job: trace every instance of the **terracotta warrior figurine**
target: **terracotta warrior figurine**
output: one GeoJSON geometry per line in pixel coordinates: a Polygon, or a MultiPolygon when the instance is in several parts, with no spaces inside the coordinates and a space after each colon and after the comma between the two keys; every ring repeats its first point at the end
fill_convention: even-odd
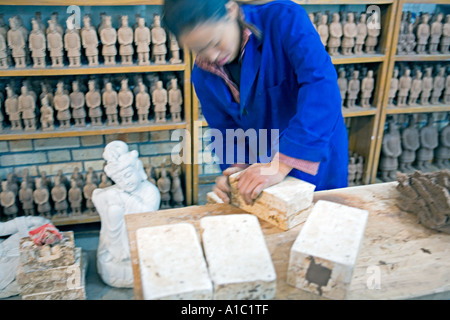
{"type": "Polygon", "coordinates": [[[42,102],[42,100],[45,95],[47,98],[48,104],[51,106],[53,106],[54,102],[54,96],[48,83],[44,82],[41,82],[41,95],[40,93],[39,98],[42,102]]]}
{"type": "Polygon", "coordinates": [[[69,67],[81,67],[81,40],[79,31],[75,28],[69,26],[69,22],[67,22],[67,28],[66,32],[64,36],[64,45],[67,52],[67,56],[69,60],[69,67]]]}
{"type": "Polygon", "coordinates": [[[123,79],[121,82],[121,88],[118,94],[118,102],[120,109],[120,113],[121,121],[123,125],[128,125],[132,124],[132,119],[134,114],[133,105],[134,100],[134,96],[131,90],[129,89],[128,84],[128,79],[123,79]]]}
{"type": "Polygon", "coordinates": [[[174,202],[174,207],[182,207],[183,205],[184,199],[183,190],[181,185],[180,174],[180,169],[177,165],[172,171],[172,175],[171,173],[172,179],[171,194],[173,202],[174,202]]]}
{"type": "Polygon", "coordinates": [[[182,111],[181,107],[183,103],[183,96],[181,91],[178,87],[177,79],[175,78],[171,80],[171,88],[168,92],[168,102],[170,107],[170,111],[172,116],[172,121],[175,122],[180,122],[182,121],[181,116],[181,111],[182,111]]]}
{"type": "Polygon", "coordinates": [[[439,134],[437,130],[434,126],[433,114],[429,113],[428,118],[427,125],[422,128],[419,132],[420,136],[420,147],[417,153],[417,168],[421,171],[425,172],[431,169],[430,164],[433,159],[434,155],[434,149],[438,148],[439,142],[439,134]]]}
{"type": "Polygon", "coordinates": [[[102,53],[105,61],[105,65],[115,65],[116,63],[115,59],[117,52],[116,46],[117,38],[117,34],[116,30],[112,26],[111,17],[106,15],[105,20],[105,26],[100,32],[100,38],[103,45],[102,53]]]}
{"type": "Polygon", "coordinates": [[[120,45],[119,52],[121,59],[121,63],[124,65],[130,65],[134,63],[132,57],[134,52],[133,43],[133,29],[129,26],[128,21],[128,17],[129,16],[125,15],[121,17],[121,22],[122,24],[117,33],[118,35],[118,41],[120,45]]]}
{"type": "Polygon", "coordinates": [[[376,53],[375,49],[378,43],[378,39],[380,35],[381,31],[381,29],[377,28],[368,28],[368,35],[366,39],[365,48],[366,53],[369,54],[374,54],[376,53]]]}
{"type": "Polygon", "coordinates": [[[356,185],[360,185],[363,183],[364,169],[364,157],[360,155],[357,157],[356,168],[356,172],[355,183],[356,185]]]}
{"type": "MultiPolygon", "coordinates": [[[[58,22],[58,14],[57,12],[53,12],[51,15],[50,20],[55,27],[56,30],[62,37],[64,33],[62,25],[58,22]]],[[[50,25],[46,30],[46,34],[50,33],[51,31],[50,25]]]]}
{"type": "Polygon", "coordinates": [[[348,84],[347,103],[347,107],[350,108],[354,108],[356,105],[356,100],[359,94],[360,90],[360,88],[359,71],[355,70],[354,69],[352,79],[350,80],[348,84]]]}
{"type": "Polygon", "coordinates": [[[366,77],[362,80],[361,85],[361,106],[364,108],[369,108],[371,107],[370,100],[372,96],[372,93],[374,89],[374,85],[373,70],[369,70],[366,77]]]}
{"type": "Polygon", "coordinates": [[[408,54],[413,54],[415,53],[414,50],[415,49],[417,44],[416,40],[416,36],[414,33],[414,26],[413,24],[409,24],[408,27],[408,32],[405,37],[405,53],[408,54]]]}
{"type": "Polygon", "coordinates": [[[85,127],[86,125],[86,120],[85,122],[86,117],[85,102],[85,97],[84,93],[79,90],[79,85],[78,81],[73,81],[72,84],[72,92],[69,97],[70,97],[70,104],[72,108],[72,116],[75,122],[75,127],[85,127]]]}
{"type": "Polygon", "coordinates": [[[136,105],[138,116],[138,120],[139,124],[144,124],[149,123],[148,117],[151,104],[150,99],[150,95],[148,94],[144,84],[140,82],[139,87],[139,91],[136,96],[136,105]]]}
{"type": "Polygon", "coordinates": [[[155,121],[158,123],[166,122],[166,106],[168,101],[167,92],[163,87],[163,82],[158,80],[156,89],[153,91],[152,96],[153,104],[155,107],[155,121]]]}
{"type": "Polygon", "coordinates": [[[102,124],[101,117],[102,119],[101,99],[100,92],[96,89],[95,82],[94,80],[90,80],[88,85],[89,87],[89,91],[85,94],[86,104],[89,109],[89,116],[91,120],[92,125],[95,126],[101,126],[102,124]]]}
{"type": "Polygon", "coordinates": [[[10,86],[6,86],[7,97],[5,101],[5,111],[8,116],[11,123],[11,130],[22,130],[21,113],[19,107],[18,98],[10,86]]]}
{"type": "Polygon", "coordinates": [[[152,36],[149,28],[145,24],[145,19],[141,17],[138,20],[138,26],[135,30],[135,38],[134,40],[137,48],[138,58],[138,65],[150,65],[150,44],[152,40],[152,36]]]}
{"type": "Polygon", "coordinates": [[[68,198],[70,205],[71,211],[74,216],[77,216],[82,214],[81,209],[83,197],[82,196],[82,192],[81,188],[77,185],[77,181],[73,179],[71,179],[71,187],[68,192],[68,198]]]}
{"type": "Polygon", "coordinates": [[[36,108],[35,101],[32,95],[30,94],[26,85],[21,86],[21,94],[18,99],[19,112],[22,114],[22,118],[24,122],[24,127],[25,131],[36,131],[36,108]]]}
{"type": "Polygon", "coordinates": [[[69,95],[65,93],[64,88],[64,84],[61,80],[57,84],[57,89],[55,93],[54,100],[54,106],[57,113],[57,118],[60,124],[60,128],[70,128],[70,122],[71,118],[70,109],[70,99],[69,95]]]}
{"type": "Polygon", "coordinates": [[[421,93],[423,88],[422,72],[418,69],[415,73],[415,77],[412,81],[411,89],[409,94],[409,98],[408,105],[413,106],[417,105],[417,100],[421,93]]]}
{"type": "Polygon", "coordinates": [[[87,175],[86,179],[86,183],[84,187],[83,188],[83,193],[84,197],[86,200],[86,207],[88,211],[89,212],[87,213],[92,215],[97,214],[97,212],[94,204],[92,201],[92,195],[94,190],[97,189],[97,185],[92,182],[92,177],[87,175]]]}
{"type": "Polygon", "coordinates": [[[332,22],[329,27],[329,28],[328,51],[330,55],[337,55],[338,53],[339,48],[341,44],[341,38],[343,34],[342,25],[340,22],[340,18],[339,13],[333,13],[332,18],[332,22]]]}
{"type": "Polygon", "coordinates": [[[112,186],[112,182],[110,178],[104,173],[106,172],[102,172],[100,176],[100,179],[99,188],[106,188],[112,186]]]}
{"type": "Polygon", "coordinates": [[[440,67],[439,70],[438,74],[434,77],[433,84],[433,89],[431,97],[431,104],[439,104],[439,101],[443,91],[445,88],[445,67],[440,67]]]}
{"type": "Polygon", "coordinates": [[[87,57],[89,66],[98,66],[98,38],[96,29],[91,25],[90,17],[87,15],[83,17],[84,26],[81,32],[82,42],[86,57],[87,57]]]}
{"type": "Polygon", "coordinates": [[[89,167],[87,172],[86,175],[86,180],[89,176],[90,177],[93,184],[98,185],[100,181],[98,176],[96,172],[94,171],[93,167],[89,167]]]}
{"type": "Polygon", "coordinates": [[[49,202],[50,196],[49,189],[48,191],[47,187],[43,186],[41,178],[36,178],[35,182],[36,186],[36,188],[33,193],[33,197],[34,201],[37,205],[37,210],[41,217],[51,218],[51,207],[49,202]]]}
{"type": "Polygon", "coordinates": [[[154,21],[153,27],[151,30],[151,35],[153,46],[152,52],[155,59],[155,64],[166,64],[165,58],[167,51],[166,45],[167,37],[165,30],[161,26],[161,20],[159,15],[154,15],[154,21]]]}
{"type": "Polygon", "coordinates": [[[423,105],[428,105],[429,103],[429,99],[431,95],[431,91],[433,90],[433,85],[432,68],[428,67],[425,72],[422,83],[422,91],[420,99],[420,104],[423,105]]]}
{"type": "Polygon", "coordinates": [[[102,95],[103,107],[104,105],[106,116],[107,114],[107,121],[108,125],[117,125],[119,124],[118,117],[118,104],[119,102],[117,92],[113,89],[112,84],[111,82],[107,82],[105,86],[105,90],[102,95]]]}
{"type": "Polygon", "coordinates": [[[317,26],[315,22],[315,14],[313,13],[309,13],[308,15],[310,19],[311,22],[316,30],[317,30],[317,26]]]}
{"type": "Polygon", "coordinates": [[[358,55],[364,54],[363,53],[363,47],[368,34],[367,23],[367,16],[365,13],[361,13],[360,17],[359,22],[357,25],[357,33],[356,37],[354,53],[358,55]]]}
{"type": "Polygon", "coordinates": [[[80,173],[80,169],[77,167],[75,167],[73,172],[71,176],[71,180],[75,180],[76,184],[79,188],[82,188],[84,185],[84,178],[82,174],[80,173]]]}
{"type": "Polygon", "coordinates": [[[50,56],[52,61],[52,67],[63,67],[63,48],[64,50],[63,41],[63,37],[56,29],[55,22],[49,19],[49,31],[47,34],[47,38],[48,48],[50,52],[50,56]]]}
{"type": "Polygon", "coordinates": [[[380,168],[382,175],[381,179],[385,182],[394,181],[396,180],[396,172],[398,168],[398,158],[402,152],[400,135],[395,123],[395,121],[391,120],[389,122],[389,131],[384,135],[382,145],[382,155],[380,161],[380,168]]]}
{"type": "Polygon", "coordinates": [[[54,112],[53,108],[49,105],[47,96],[43,96],[41,100],[41,106],[40,111],[41,115],[40,119],[41,125],[43,131],[49,131],[54,130],[54,112]]]}
{"type": "Polygon", "coordinates": [[[355,39],[358,34],[357,31],[357,26],[355,22],[354,21],[354,15],[352,12],[348,12],[350,13],[347,13],[347,20],[344,24],[343,27],[343,38],[341,48],[342,46],[342,54],[345,55],[350,55],[353,53],[353,49],[355,45],[355,39]]]}
{"type": "Polygon", "coordinates": [[[445,104],[449,105],[450,103],[450,73],[449,73],[446,78],[445,83],[444,101],[445,104]]]}
{"type": "Polygon", "coordinates": [[[399,72],[397,68],[395,68],[393,72],[393,76],[392,76],[390,89],[389,94],[388,106],[391,107],[395,106],[394,105],[394,100],[397,94],[398,90],[399,81],[398,76],[399,72]]]}
{"type": "Polygon", "coordinates": [[[320,18],[320,24],[318,25],[317,30],[320,36],[322,44],[323,44],[325,48],[327,45],[329,35],[328,16],[329,15],[323,14],[322,14],[320,18]]]}
{"type": "Polygon", "coordinates": [[[357,168],[356,167],[356,159],[354,156],[350,156],[352,157],[349,157],[348,172],[348,187],[353,186],[355,185],[356,175],[357,168]]]}
{"type": "Polygon", "coordinates": [[[415,170],[412,166],[416,158],[416,152],[420,146],[420,142],[419,131],[416,126],[416,120],[414,115],[409,115],[409,123],[408,127],[404,129],[401,135],[402,148],[402,152],[399,158],[400,166],[399,170],[404,173],[412,172],[415,170]]]}
{"type": "Polygon", "coordinates": [[[438,52],[438,46],[440,42],[442,34],[443,28],[442,19],[443,21],[443,13],[438,13],[436,16],[435,21],[431,24],[430,28],[429,49],[429,53],[432,54],[437,54],[438,52]]]}
{"type": "Polygon", "coordinates": [[[399,82],[399,86],[398,99],[397,106],[401,107],[405,107],[407,104],[407,100],[412,84],[412,79],[410,75],[411,71],[410,69],[405,69],[404,74],[400,77],[399,82]]]}
{"type": "Polygon", "coordinates": [[[425,13],[422,17],[421,23],[418,25],[417,30],[417,53],[420,54],[425,54],[426,52],[426,46],[428,42],[430,35],[430,26],[428,23],[429,19],[429,15],[425,13]]]}
{"type": "Polygon", "coordinates": [[[346,76],[346,72],[344,68],[341,68],[339,71],[339,75],[338,80],[337,80],[340,91],[341,97],[341,107],[344,107],[344,103],[347,92],[348,86],[348,81],[346,76]]]}
{"type": "Polygon", "coordinates": [[[447,54],[449,53],[450,39],[450,14],[447,14],[445,23],[443,24],[442,35],[440,45],[440,50],[442,54],[447,54]]]}
{"type": "Polygon", "coordinates": [[[0,203],[3,208],[3,214],[8,217],[7,218],[8,220],[13,219],[17,217],[18,209],[16,202],[16,195],[13,191],[9,190],[7,181],[2,181],[1,186],[2,184],[2,190],[0,194],[0,203]]]}
{"type": "Polygon", "coordinates": [[[25,49],[26,43],[26,39],[19,25],[16,17],[12,17],[9,19],[10,25],[10,29],[7,33],[7,39],[8,45],[11,50],[12,56],[14,59],[16,68],[22,68],[26,66],[26,53],[25,49]]]}
{"type": "Polygon", "coordinates": [[[53,199],[54,204],[54,208],[59,216],[66,216],[68,212],[67,190],[65,186],[61,182],[59,177],[55,175],[54,182],[54,186],[51,191],[52,201],[53,199]]]}
{"type": "Polygon", "coordinates": [[[4,35],[1,32],[0,34],[0,69],[6,69],[9,67],[8,58],[8,47],[6,43],[6,39],[4,35]]]}
{"type": "Polygon", "coordinates": [[[170,46],[171,56],[170,63],[173,64],[178,64],[182,62],[182,61],[180,58],[180,48],[177,40],[174,34],[170,33],[169,34],[170,46]]]}
{"type": "Polygon", "coordinates": [[[158,180],[157,181],[157,186],[160,192],[161,196],[161,209],[165,209],[170,208],[171,194],[170,195],[171,187],[171,181],[169,177],[167,175],[167,170],[164,165],[165,164],[162,164],[160,172],[160,176],[158,180]]]}
{"type": "Polygon", "coordinates": [[[444,169],[449,167],[450,151],[450,123],[448,123],[441,131],[439,135],[439,145],[435,153],[435,165],[440,169],[444,169]]]}
{"type": "Polygon", "coordinates": [[[33,196],[33,191],[32,189],[27,182],[28,181],[22,181],[20,190],[19,191],[19,200],[21,203],[22,209],[26,217],[27,216],[33,216],[35,213],[34,203],[33,196]]]}
{"type": "Polygon", "coordinates": [[[46,40],[45,35],[41,29],[38,23],[35,19],[32,19],[32,30],[29,36],[29,48],[32,54],[33,62],[33,68],[41,68],[45,67],[46,47],[46,40]]]}

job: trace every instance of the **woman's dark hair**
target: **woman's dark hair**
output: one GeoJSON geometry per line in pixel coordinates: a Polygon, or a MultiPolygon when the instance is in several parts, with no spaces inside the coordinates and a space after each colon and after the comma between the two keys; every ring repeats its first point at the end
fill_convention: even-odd
{"type": "MultiPolygon", "coordinates": [[[[182,33],[193,29],[198,25],[202,23],[219,21],[227,15],[227,10],[226,5],[230,0],[165,0],[164,2],[162,18],[165,26],[178,38],[182,35],[182,33]]],[[[239,23],[244,26],[249,28],[258,37],[260,37],[260,32],[253,26],[246,23],[243,18],[243,14],[240,14],[238,20],[239,23]]]]}

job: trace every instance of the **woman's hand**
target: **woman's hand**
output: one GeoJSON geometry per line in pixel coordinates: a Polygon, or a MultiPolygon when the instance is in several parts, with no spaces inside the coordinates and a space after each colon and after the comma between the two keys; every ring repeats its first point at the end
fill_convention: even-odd
{"type": "Polygon", "coordinates": [[[216,178],[216,184],[213,189],[213,190],[221,200],[225,203],[230,203],[231,197],[231,188],[229,184],[229,176],[233,174],[241,171],[244,170],[244,167],[229,167],[229,168],[224,171],[223,170],[223,175],[216,178]]]}

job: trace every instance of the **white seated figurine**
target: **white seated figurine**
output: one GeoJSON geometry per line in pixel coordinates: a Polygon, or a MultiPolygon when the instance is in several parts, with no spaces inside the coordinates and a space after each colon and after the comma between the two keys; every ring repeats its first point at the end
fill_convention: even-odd
{"type": "Polygon", "coordinates": [[[160,193],[156,186],[148,181],[137,151],[129,151],[127,144],[121,141],[113,141],[105,147],[103,157],[107,162],[103,171],[115,182],[114,186],[94,190],[92,199],[101,219],[101,226],[99,244],[97,255],[97,269],[104,282],[111,286],[133,288],[133,277],[129,246],[125,219],[124,215],[155,211],[159,209],[160,203],[160,193]]]}

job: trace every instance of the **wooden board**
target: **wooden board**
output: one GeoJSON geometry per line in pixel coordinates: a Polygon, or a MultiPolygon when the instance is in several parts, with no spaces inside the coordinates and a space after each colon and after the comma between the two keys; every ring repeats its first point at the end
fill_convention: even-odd
{"type": "MultiPolygon", "coordinates": [[[[414,298],[437,293],[450,294],[450,235],[439,233],[425,228],[417,223],[414,215],[401,211],[396,205],[396,198],[399,193],[395,190],[396,182],[317,192],[313,201],[326,200],[354,207],[369,210],[369,215],[365,235],[353,274],[348,299],[401,299],[414,298]],[[368,288],[374,278],[374,272],[379,272],[379,289],[368,288]]],[[[210,215],[245,213],[240,209],[224,204],[196,206],[126,216],[135,285],[135,299],[142,299],[135,233],[138,228],[182,222],[192,223],[199,233],[199,218],[210,215]]],[[[261,226],[277,273],[277,290],[276,299],[321,299],[321,297],[290,286],[286,282],[290,249],[304,224],[285,232],[260,219],[261,226]]]]}

